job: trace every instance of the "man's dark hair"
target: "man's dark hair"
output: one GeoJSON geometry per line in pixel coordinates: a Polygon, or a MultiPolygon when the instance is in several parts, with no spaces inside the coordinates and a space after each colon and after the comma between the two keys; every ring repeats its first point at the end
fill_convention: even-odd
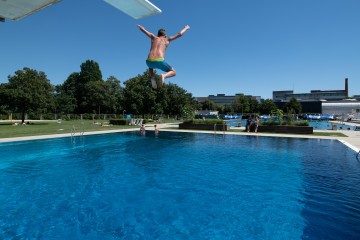
{"type": "Polygon", "coordinates": [[[166,32],[165,29],[159,29],[158,32],[158,37],[165,36],[166,36],[166,32]]]}

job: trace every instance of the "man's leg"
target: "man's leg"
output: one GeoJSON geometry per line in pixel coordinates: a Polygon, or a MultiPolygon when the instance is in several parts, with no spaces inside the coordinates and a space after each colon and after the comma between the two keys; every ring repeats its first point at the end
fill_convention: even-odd
{"type": "Polygon", "coordinates": [[[171,70],[164,74],[161,74],[161,81],[160,85],[161,84],[160,86],[162,87],[164,84],[166,78],[168,78],[176,76],[176,72],[175,69],[171,69],[171,70]]]}
{"type": "Polygon", "coordinates": [[[156,71],[154,69],[150,68],[149,69],[150,79],[152,87],[152,88],[157,89],[157,85],[156,81],[155,76],[156,71]]]}

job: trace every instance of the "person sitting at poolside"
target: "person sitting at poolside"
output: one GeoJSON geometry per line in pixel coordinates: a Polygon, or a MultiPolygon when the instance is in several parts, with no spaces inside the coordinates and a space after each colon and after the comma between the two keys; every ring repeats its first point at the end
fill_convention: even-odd
{"type": "Polygon", "coordinates": [[[246,122],[246,131],[249,132],[250,132],[250,131],[252,120],[251,116],[249,116],[246,122]]]}
{"type": "Polygon", "coordinates": [[[151,78],[152,87],[155,89],[158,87],[154,77],[155,71],[154,69],[160,69],[167,73],[161,74],[161,78],[160,87],[164,85],[165,78],[172,77],[176,75],[175,69],[165,62],[164,56],[167,48],[170,42],[182,36],[190,27],[189,25],[186,25],[180,32],[173,36],[167,37],[166,35],[166,31],[163,29],[158,30],[158,35],[156,36],[152,33],[148,31],[142,26],[138,24],[138,28],[151,39],[151,48],[147,58],[146,63],[149,68],[149,71],[151,78]]]}

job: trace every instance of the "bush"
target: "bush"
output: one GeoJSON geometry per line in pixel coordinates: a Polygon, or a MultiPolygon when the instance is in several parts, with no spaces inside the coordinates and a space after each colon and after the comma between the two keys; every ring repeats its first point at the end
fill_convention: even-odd
{"type": "Polygon", "coordinates": [[[128,125],[130,124],[130,120],[128,119],[111,119],[109,122],[110,124],[115,125],[128,125]]]}
{"type": "Polygon", "coordinates": [[[268,119],[268,121],[262,123],[262,125],[272,126],[275,125],[280,125],[280,122],[279,121],[274,119],[275,118],[270,118],[272,119],[268,119]]]}
{"type": "Polygon", "coordinates": [[[309,122],[305,120],[303,120],[298,122],[295,124],[298,126],[309,126],[309,122]]]}
{"type": "Polygon", "coordinates": [[[184,123],[187,124],[185,123],[192,124],[224,124],[226,123],[222,120],[218,119],[208,119],[204,120],[196,119],[191,119],[189,120],[185,120],[184,123]]]}

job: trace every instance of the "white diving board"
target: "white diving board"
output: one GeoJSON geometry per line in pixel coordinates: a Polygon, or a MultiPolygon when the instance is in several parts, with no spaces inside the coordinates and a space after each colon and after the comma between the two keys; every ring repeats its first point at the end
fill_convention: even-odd
{"type": "Polygon", "coordinates": [[[108,3],[114,7],[122,11],[135,19],[140,19],[142,18],[152,16],[161,13],[161,10],[153,4],[147,0],[103,0],[108,3]]]}
{"type": "Polygon", "coordinates": [[[62,0],[0,0],[0,20],[4,21],[6,19],[17,20],[32,14],[40,10],[60,1],[62,0]]]}

